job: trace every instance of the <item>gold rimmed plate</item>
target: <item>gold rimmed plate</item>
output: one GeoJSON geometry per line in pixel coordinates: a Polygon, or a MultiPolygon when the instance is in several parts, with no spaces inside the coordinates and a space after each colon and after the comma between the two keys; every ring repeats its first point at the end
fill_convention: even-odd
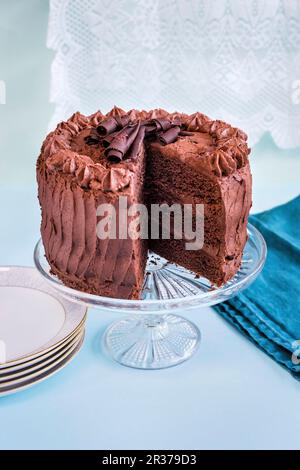
{"type": "Polygon", "coordinates": [[[2,384],[12,380],[18,379],[38,371],[42,370],[54,361],[58,360],[66,354],[72,352],[72,351],[80,341],[84,333],[84,327],[78,331],[76,335],[61,348],[60,348],[55,352],[32,364],[24,363],[24,367],[20,368],[17,370],[10,368],[0,372],[0,388],[2,384]]]}
{"type": "Polygon", "coordinates": [[[76,342],[65,351],[57,357],[51,358],[52,360],[46,364],[42,365],[39,369],[33,371],[29,371],[26,374],[16,378],[8,378],[4,381],[0,381],[0,393],[6,391],[7,388],[12,388],[19,387],[25,384],[29,381],[34,382],[46,374],[59,368],[60,364],[61,365],[75,354],[79,349],[83,342],[84,336],[84,330],[79,336],[76,342]]]}
{"type": "Polygon", "coordinates": [[[40,275],[36,269],[27,267],[8,266],[0,268],[0,373],[9,368],[23,366],[23,364],[30,365],[31,361],[46,359],[45,355],[49,355],[57,350],[74,337],[79,330],[84,325],[86,318],[86,308],[61,297],[40,275]]]}
{"type": "Polygon", "coordinates": [[[4,375],[11,373],[16,372],[22,369],[31,367],[38,363],[43,361],[52,356],[57,354],[62,351],[72,342],[77,338],[80,333],[85,327],[85,318],[71,335],[66,338],[66,340],[61,342],[56,346],[39,355],[37,355],[32,359],[18,363],[15,365],[8,364],[8,365],[4,364],[0,364],[0,379],[4,375]]]}
{"type": "Polygon", "coordinates": [[[26,380],[20,381],[16,384],[11,384],[4,386],[0,387],[0,398],[29,388],[36,384],[40,383],[45,380],[49,378],[58,372],[71,362],[75,357],[80,350],[83,345],[84,335],[81,340],[70,354],[62,360],[56,362],[52,364],[45,370],[39,374],[35,374],[34,376],[27,376],[26,380]]]}

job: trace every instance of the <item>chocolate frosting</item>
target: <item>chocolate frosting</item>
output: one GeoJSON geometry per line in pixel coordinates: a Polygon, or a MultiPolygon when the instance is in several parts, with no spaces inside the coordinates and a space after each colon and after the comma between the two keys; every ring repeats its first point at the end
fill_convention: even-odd
{"type": "Polygon", "coordinates": [[[113,192],[122,190],[129,185],[132,175],[131,163],[135,161],[142,150],[142,146],[145,136],[156,136],[157,144],[170,146],[170,152],[173,146],[179,145],[183,148],[193,142],[197,150],[186,154],[194,166],[202,169],[213,177],[219,178],[228,176],[247,164],[249,151],[247,143],[247,137],[245,133],[220,120],[213,120],[200,113],[189,115],[181,113],[170,113],[161,109],[146,111],[133,110],[126,112],[119,108],[115,107],[105,116],[99,111],[89,116],[85,116],[77,112],[68,121],[60,123],[55,130],[48,135],[42,146],[41,157],[45,162],[49,171],[59,172],[70,177],[80,186],[84,188],[91,187],[113,192]],[[207,145],[197,145],[197,134],[207,136],[207,145]],[[122,172],[116,172],[114,168],[122,164],[122,172]],[[110,186],[107,181],[115,181],[117,177],[118,181],[110,186]],[[114,176],[109,175],[113,170],[114,176]]]}
{"type": "Polygon", "coordinates": [[[116,192],[125,188],[130,184],[131,172],[128,168],[114,168],[108,169],[100,163],[94,163],[91,157],[79,155],[69,150],[65,150],[56,152],[46,160],[46,168],[52,172],[60,172],[60,173],[73,176],[77,183],[83,188],[91,187],[95,189],[106,191],[116,192]]]}

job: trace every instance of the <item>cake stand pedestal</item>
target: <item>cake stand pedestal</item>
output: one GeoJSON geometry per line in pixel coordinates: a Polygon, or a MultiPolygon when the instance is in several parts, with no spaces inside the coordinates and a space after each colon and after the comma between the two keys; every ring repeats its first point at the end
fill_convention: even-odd
{"type": "Polygon", "coordinates": [[[184,361],[193,355],[198,348],[200,337],[200,332],[196,325],[180,316],[171,314],[159,315],[149,314],[151,315],[133,315],[117,321],[112,324],[106,331],[104,337],[104,342],[106,349],[113,359],[123,365],[136,368],[149,369],[159,369],[174,366],[184,361]]]}
{"type": "Polygon", "coordinates": [[[173,264],[153,253],[149,253],[144,286],[141,300],[126,300],[97,296],[83,292],[64,286],[60,280],[50,272],[50,267],[45,257],[43,245],[41,240],[37,243],[34,253],[35,265],[40,273],[61,295],[69,300],[103,310],[128,314],[127,316],[116,321],[108,327],[103,337],[104,346],[109,355],[120,364],[131,367],[143,369],[159,369],[174,366],[185,361],[195,353],[200,341],[200,332],[196,325],[181,316],[174,314],[177,311],[210,306],[227,300],[249,286],[255,279],[262,269],[266,258],[266,244],[260,232],[248,223],[248,240],[246,244],[240,269],[232,279],[220,288],[213,288],[205,278],[197,277],[192,272],[173,264]]]}

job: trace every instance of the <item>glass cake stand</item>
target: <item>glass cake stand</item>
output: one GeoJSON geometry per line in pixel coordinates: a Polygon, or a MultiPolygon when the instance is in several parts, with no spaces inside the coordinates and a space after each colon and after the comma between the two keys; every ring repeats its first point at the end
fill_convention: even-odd
{"type": "Polygon", "coordinates": [[[69,300],[102,310],[115,311],[130,315],[116,321],[109,326],[104,335],[104,343],[107,351],[114,360],[126,366],[143,369],[158,369],[174,366],[186,360],[194,354],[200,342],[200,332],[196,325],[181,316],[175,314],[176,311],[211,306],[227,300],[240,292],[251,284],[263,268],[267,251],[265,242],[259,231],[252,225],[248,223],[248,239],[244,252],[240,269],[232,279],[220,288],[214,288],[209,281],[202,277],[198,277],[193,273],[153,253],[149,253],[144,285],[141,300],[127,300],[104,297],[89,294],[67,287],[55,276],[51,273],[49,265],[45,257],[44,248],[41,240],[37,243],[34,253],[35,265],[40,273],[61,295],[69,300]]]}

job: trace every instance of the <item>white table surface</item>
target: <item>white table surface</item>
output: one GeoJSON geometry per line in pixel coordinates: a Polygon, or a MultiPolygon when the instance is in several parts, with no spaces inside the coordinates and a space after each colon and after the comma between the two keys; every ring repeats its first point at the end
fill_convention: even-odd
{"type": "MultiPolygon", "coordinates": [[[[126,368],[114,363],[102,353],[100,345],[101,334],[110,322],[118,318],[118,314],[105,313],[90,309],[85,344],[77,358],[67,368],[45,382],[21,393],[0,399],[0,448],[15,449],[48,448],[53,449],[70,448],[129,449],[135,448],[154,449],[205,449],[300,448],[300,384],[285,371],[223,320],[210,307],[199,311],[179,312],[199,325],[202,333],[202,344],[193,359],[177,367],[158,371],[142,371],[126,368]]],[[[39,233],[39,210],[34,186],[18,187],[11,185],[0,189],[1,228],[0,233],[0,264],[32,265],[32,252],[39,233]]],[[[278,151],[266,137],[253,151],[252,164],[254,179],[254,211],[263,210],[297,195],[299,191],[300,151],[278,151]]]]}

